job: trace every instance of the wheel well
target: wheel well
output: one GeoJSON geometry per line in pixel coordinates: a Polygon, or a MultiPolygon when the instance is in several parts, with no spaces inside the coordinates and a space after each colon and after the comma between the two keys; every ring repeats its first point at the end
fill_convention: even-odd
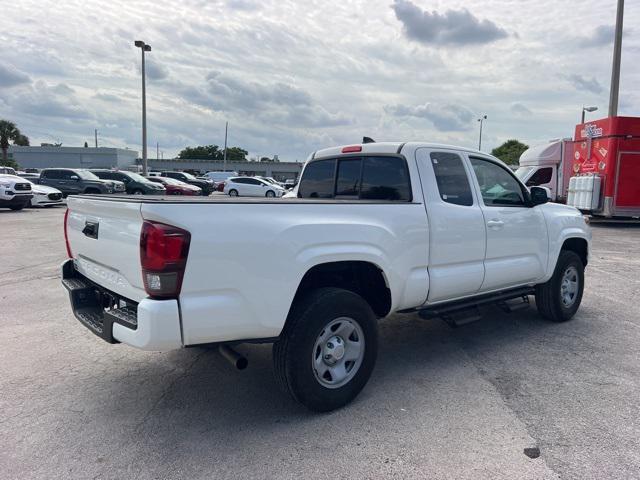
{"type": "Polygon", "coordinates": [[[86,188],[84,193],[88,194],[95,193],[100,193],[100,190],[97,188],[91,187],[87,187],[89,188],[86,188]]]}
{"type": "Polygon", "coordinates": [[[563,244],[561,250],[565,250],[572,251],[578,255],[581,259],[584,266],[586,266],[588,262],[588,245],[587,241],[581,238],[568,238],[563,244]]]}
{"type": "Polygon", "coordinates": [[[321,264],[315,266],[306,272],[299,285],[294,298],[294,302],[302,295],[312,290],[323,287],[336,287],[351,291],[361,296],[370,306],[376,315],[381,318],[387,315],[391,308],[391,293],[387,286],[382,270],[372,263],[361,261],[342,261],[321,264]]]}

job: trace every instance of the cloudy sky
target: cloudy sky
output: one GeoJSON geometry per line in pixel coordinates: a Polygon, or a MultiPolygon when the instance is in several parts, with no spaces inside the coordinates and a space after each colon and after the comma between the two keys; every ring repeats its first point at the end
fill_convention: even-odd
{"type": "MultiPolygon", "coordinates": [[[[145,40],[154,49],[147,57],[148,134],[150,157],[154,157],[156,141],[167,159],[187,145],[223,144],[225,120],[230,122],[229,145],[245,147],[253,155],[279,155],[282,160],[303,160],[310,151],[327,146],[359,142],[364,134],[379,140],[422,140],[477,147],[477,117],[487,114],[483,147],[486,151],[512,137],[530,144],[571,135],[583,104],[601,107],[591,118],[606,117],[616,0],[310,0],[140,1],[0,0],[0,118],[12,119],[34,143],[59,141],[66,145],[92,144],[94,127],[98,129],[100,145],[141,149],[140,50],[132,46],[135,39],[145,40]]],[[[640,2],[627,1],[619,114],[640,116],[640,2]]]]}

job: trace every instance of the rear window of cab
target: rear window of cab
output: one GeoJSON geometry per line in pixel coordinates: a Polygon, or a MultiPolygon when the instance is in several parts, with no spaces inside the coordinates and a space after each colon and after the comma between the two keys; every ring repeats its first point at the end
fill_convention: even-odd
{"type": "Polygon", "coordinates": [[[407,202],[411,201],[411,190],[408,170],[405,159],[399,156],[350,156],[311,161],[305,168],[298,189],[299,198],[377,200],[407,202]]]}

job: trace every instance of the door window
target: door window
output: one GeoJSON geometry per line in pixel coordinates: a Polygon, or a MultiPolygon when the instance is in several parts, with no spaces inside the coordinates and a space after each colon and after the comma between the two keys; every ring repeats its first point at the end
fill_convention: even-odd
{"type": "Polygon", "coordinates": [[[335,159],[329,159],[327,160],[319,160],[309,163],[306,167],[299,188],[299,197],[304,198],[333,198],[334,190],[334,185],[335,159]]]}
{"type": "Polygon", "coordinates": [[[360,184],[361,168],[362,162],[361,158],[350,158],[346,159],[341,159],[338,164],[336,188],[336,196],[350,196],[357,197],[360,192],[360,184]]]}
{"type": "Polygon", "coordinates": [[[546,184],[550,182],[552,178],[553,169],[550,167],[546,167],[538,170],[534,173],[530,179],[526,182],[526,186],[531,186],[542,185],[546,184]]]}
{"type": "Polygon", "coordinates": [[[44,178],[55,179],[60,179],[62,178],[61,171],[59,170],[45,170],[42,175],[44,178]]]}
{"type": "Polygon", "coordinates": [[[437,184],[441,199],[445,202],[463,206],[469,206],[473,205],[473,198],[468,177],[463,164],[462,159],[458,154],[447,152],[432,152],[430,156],[434,171],[437,184]]]}
{"type": "Polygon", "coordinates": [[[79,176],[76,172],[67,170],[64,170],[60,171],[60,176],[59,178],[66,180],[70,180],[72,176],[75,176],[79,178],[79,176]]]}
{"type": "Polygon", "coordinates": [[[483,200],[486,206],[525,206],[525,198],[521,185],[516,179],[514,175],[501,166],[490,161],[473,157],[469,157],[478,182],[483,200]]]}
{"type": "Polygon", "coordinates": [[[360,199],[390,200],[411,201],[411,191],[408,171],[405,160],[400,157],[364,157],[360,199]]]}

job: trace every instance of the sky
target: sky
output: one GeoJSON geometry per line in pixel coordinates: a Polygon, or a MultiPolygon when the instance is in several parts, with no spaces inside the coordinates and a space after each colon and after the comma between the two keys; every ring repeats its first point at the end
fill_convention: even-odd
{"type": "MultiPolygon", "coordinates": [[[[579,122],[582,105],[597,105],[600,111],[586,115],[593,119],[607,116],[616,0],[342,0],[302,1],[280,0],[86,1],[0,0],[0,118],[14,121],[33,144],[60,142],[67,146],[93,145],[94,129],[98,129],[99,145],[141,150],[141,90],[140,49],[134,47],[133,40],[143,40],[153,48],[146,57],[149,158],[156,158],[156,142],[167,159],[188,145],[223,144],[225,123],[229,121],[229,146],[242,146],[253,156],[279,156],[280,160],[304,160],[312,151],[329,146],[359,143],[364,135],[379,141],[424,141],[478,147],[478,117],[488,115],[483,130],[483,150],[487,151],[514,137],[530,145],[572,135],[575,124],[579,122]]],[[[626,1],[619,114],[640,116],[640,1],[626,1]]]]}

